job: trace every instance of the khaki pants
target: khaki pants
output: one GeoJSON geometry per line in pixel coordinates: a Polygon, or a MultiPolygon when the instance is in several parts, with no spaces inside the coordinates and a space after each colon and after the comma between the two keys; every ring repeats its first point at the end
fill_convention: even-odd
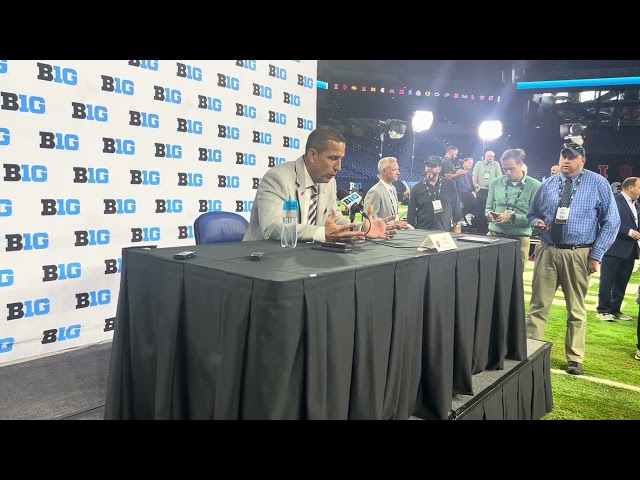
{"type": "Polygon", "coordinates": [[[532,282],[532,291],[530,304],[526,319],[527,337],[542,340],[547,323],[549,313],[557,288],[561,285],[565,300],[567,313],[565,343],[565,353],[567,361],[584,362],[587,316],[584,302],[589,282],[587,267],[589,248],[569,249],[558,249],[540,241],[535,250],[535,257],[532,282]]]}
{"type": "MultiPolygon", "coordinates": [[[[521,253],[521,257],[523,272],[529,257],[530,243],[530,236],[525,237],[507,237],[510,238],[517,238],[519,244],[519,248],[521,253]]],[[[503,235],[490,231],[486,234],[489,236],[494,236],[503,237],[503,235]]]]}

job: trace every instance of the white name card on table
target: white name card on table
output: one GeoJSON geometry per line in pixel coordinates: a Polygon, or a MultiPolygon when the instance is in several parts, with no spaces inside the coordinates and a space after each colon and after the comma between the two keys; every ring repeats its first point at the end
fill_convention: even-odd
{"type": "Polygon", "coordinates": [[[438,252],[456,249],[457,247],[450,233],[446,232],[444,233],[432,234],[427,236],[422,243],[418,250],[421,251],[432,249],[438,250],[438,252]]]}

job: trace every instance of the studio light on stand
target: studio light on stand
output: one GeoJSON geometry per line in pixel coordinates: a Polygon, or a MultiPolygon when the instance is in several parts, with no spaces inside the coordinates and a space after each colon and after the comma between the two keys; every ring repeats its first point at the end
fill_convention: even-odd
{"type": "Polygon", "coordinates": [[[385,134],[388,134],[390,139],[399,139],[403,138],[406,132],[407,126],[406,122],[396,119],[388,119],[385,121],[380,121],[380,127],[382,131],[379,135],[380,145],[380,151],[379,155],[381,159],[383,156],[383,147],[385,138],[385,134]]]}
{"type": "Polygon", "coordinates": [[[431,128],[434,118],[433,112],[429,111],[415,111],[412,117],[412,122],[413,140],[412,144],[411,167],[411,175],[413,175],[413,171],[415,154],[415,143],[416,133],[418,133],[429,130],[431,128]]]}
{"type": "Polygon", "coordinates": [[[483,140],[482,154],[484,159],[485,147],[485,141],[489,141],[494,140],[501,137],[503,134],[502,122],[497,120],[493,120],[489,121],[483,121],[480,125],[478,131],[478,136],[483,140]]]}

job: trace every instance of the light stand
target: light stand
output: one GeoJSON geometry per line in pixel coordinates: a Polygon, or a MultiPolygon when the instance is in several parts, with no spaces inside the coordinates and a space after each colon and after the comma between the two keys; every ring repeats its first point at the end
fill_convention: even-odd
{"type": "Polygon", "coordinates": [[[431,127],[434,119],[433,112],[429,111],[415,111],[412,118],[412,123],[413,139],[412,144],[411,167],[411,175],[413,175],[414,162],[415,156],[415,145],[416,133],[429,130],[431,127]]]}

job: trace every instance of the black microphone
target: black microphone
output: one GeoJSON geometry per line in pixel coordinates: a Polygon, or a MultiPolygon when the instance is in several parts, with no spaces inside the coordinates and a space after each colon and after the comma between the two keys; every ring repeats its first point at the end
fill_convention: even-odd
{"type": "Polygon", "coordinates": [[[350,221],[353,222],[355,221],[355,216],[357,213],[361,213],[363,217],[369,220],[370,222],[370,220],[366,212],[364,212],[364,206],[360,203],[354,203],[350,208],[350,221]]]}

